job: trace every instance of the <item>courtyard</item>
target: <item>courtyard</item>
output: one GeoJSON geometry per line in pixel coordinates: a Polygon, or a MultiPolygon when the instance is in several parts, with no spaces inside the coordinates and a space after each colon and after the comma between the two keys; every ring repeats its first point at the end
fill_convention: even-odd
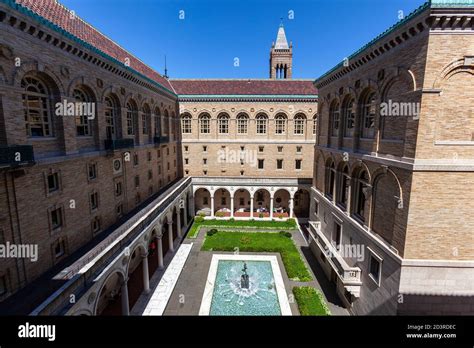
{"type": "MultiPolygon", "coordinates": [[[[235,261],[234,272],[239,277],[241,266],[249,264],[250,283],[260,281],[264,282],[262,274],[254,277],[252,262],[259,267],[266,261],[272,264],[273,275],[275,279],[270,282],[269,289],[274,287],[274,297],[280,301],[279,310],[274,315],[348,315],[348,311],[344,308],[337,295],[335,287],[327,279],[310,250],[300,226],[293,220],[279,221],[205,220],[196,216],[195,221],[174,257],[177,261],[167,267],[171,271],[155,273],[150,282],[150,293],[142,294],[130,312],[134,315],[250,315],[237,305],[237,311],[226,314],[210,309],[216,307],[214,298],[224,284],[213,284],[217,280],[222,261],[227,262],[235,261]]],[[[249,292],[238,293],[234,288],[241,306],[247,301],[252,304],[252,315],[272,315],[265,311],[269,302],[267,289],[253,297],[247,293],[253,293],[251,285],[249,292]],[[254,307],[265,307],[260,314],[254,307]]],[[[228,298],[223,303],[223,309],[230,302],[228,298]]],[[[227,289],[224,297],[230,292],[233,298],[233,292],[227,289]]]]}

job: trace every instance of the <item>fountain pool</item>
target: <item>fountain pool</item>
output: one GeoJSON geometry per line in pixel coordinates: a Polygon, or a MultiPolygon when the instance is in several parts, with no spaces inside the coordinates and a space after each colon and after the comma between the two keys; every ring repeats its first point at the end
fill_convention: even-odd
{"type": "Polygon", "coordinates": [[[213,255],[199,315],[235,316],[258,315],[272,316],[279,315],[291,315],[291,310],[289,306],[283,281],[276,257],[265,255],[213,255]]]}

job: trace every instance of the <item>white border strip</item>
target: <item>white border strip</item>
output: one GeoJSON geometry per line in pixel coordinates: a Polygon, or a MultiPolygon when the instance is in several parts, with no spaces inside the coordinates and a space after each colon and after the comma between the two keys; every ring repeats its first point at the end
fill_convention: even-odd
{"type": "Polygon", "coordinates": [[[194,243],[182,244],[176,253],[155,290],[142,314],[144,316],[161,316],[164,312],[179,277],[194,243]]]}
{"type": "Polygon", "coordinates": [[[217,272],[218,264],[220,260],[258,261],[269,261],[271,264],[272,270],[276,288],[281,314],[285,316],[291,316],[292,314],[290,306],[288,301],[285,287],[280,269],[277,258],[276,256],[266,255],[245,255],[221,254],[217,255],[215,254],[212,258],[204,292],[199,313],[199,315],[209,315],[211,307],[211,305],[217,272]]]}

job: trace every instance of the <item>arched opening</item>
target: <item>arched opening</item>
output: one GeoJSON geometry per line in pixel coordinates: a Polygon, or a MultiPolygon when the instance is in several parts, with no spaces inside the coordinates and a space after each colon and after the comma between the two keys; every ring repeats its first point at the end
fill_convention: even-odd
{"type": "Polygon", "coordinates": [[[294,215],[298,218],[306,219],[309,218],[310,200],[310,195],[308,191],[304,189],[300,189],[295,193],[294,198],[294,215]]]}
{"type": "Polygon", "coordinates": [[[287,122],[287,118],[285,114],[284,113],[280,113],[275,116],[275,134],[280,135],[282,135],[286,133],[287,122]]]}
{"type": "Polygon", "coordinates": [[[186,206],[187,220],[190,221],[191,221],[192,217],[192,196],[190,192],[188,192],[186,196],[186,206]]]}
{"type": "Polygon", "coordinates": [[[328,159],[326,163],[325,188],[325,193],[327,197],[331,200],[333,200],[335,191],[335,184],[336,174],[335,165],[332,159],[328,159]]]}
{"type": "Polygon", "coordinates": [[[175,240],[179,235],[177,222],[178,220],[178,212],[176,208],[176,207],[173,209],[172,222],[173,240],[175,240]]]}
{"type": "Polygon", "coordinates": [[[194,197],[195,208],[196,214],[197,216],[202,215],[207,216],[211,216],[211,196],[209,191],[205,188],[200,188],[195,192],[194,197]]]}
{"type": "Polygon", "coordinates": [[[129,306],[131,310],[144,290],[143,272],[144,251],[140,245],[131,253],[128,268],[128,284],[129,306]]]}
{"type": "Polygon", "coordinates": [[[152,141],[151,120],[151,110],[148,104],[146,102],[143,106],[142,111],[142,132],[144,139],[150,142],[152,141]]]}
{"type": "Polygon", "coordinates": [[[305,133],[306,116],[304,114],[300,113],[294,116],[294,134],[297,135],[304,135],[305,133]]]}
{"type": "Polygon", "coordinates": [[[181,130],[183,134],[191,134],[192,132],[192,116],[188,113],[184,113],[181,118],[181,130]]]}
{"type": "Polygon", "coordinates": [[[121,138],[120,129],[120,103],[118,98],[114,94],[110,94],[104,98],[104,110],[106,125],[106,135],[107,139],[111,140],[121,138]]]}
{"type": "Polygon", "coordinates": [[[170,129],[169,122],[169,114],[167,109],[165,109],[163,113],[164,114],[162,120],[162,134],[165,136],[169,136],[170,134],[169,127],[170,129]]]}
{"type": "Polygon", "coordinates": [[[371,192],[370,187],[369,180],[369,176],[367,170],[361,168],[357,168],[353,171],[354,183],[354,187],[352,191],[353,198],[352,199],[353,204],[352,213],[355,218],[359,222],[364,225],[368,225],[369,209],[369,200],[371,192]]]}
{"type": "Polygon", "coordinates": [[[165,256],[169,250],[169,229],[167,220],[165,217],[162,227],[162,237],[161,242],[162,244],[163,256],[165,256]]]}
{"type": "Polygon", "coordinates": [[[151,236],[150,240],[148,244],[148,260],[149,274],[149,278],[151,279],[153,275],[158,268],[158,252],[157,237],[156,239],[157,234],[156,230],[153,230],[151,236]]]}
{"type": "Polygon", "coordinates": [[[258,218],[262,218],[269,217],[270,215],[270,194],[267,190],[263,189],[260,189],[255,192],[254,197],[254,217],[258,218]]]}
{"type": "Polygon", "coordinates": [[[231,215],[231,209],[230,211],[231,206],[230,197],[231,197],[230,192],[226,189],[222,188],[217,190],[216,190],[214,194],[214,202],[215,216],[218,217],[230,217],[231,215]]]}
{"type": "Polygon", "coordinates": [[[96,316],[122,316],[122,296],[121,291],[124,280],[123,274],[119,272],[115,272],[109,275],[101,289],[98,296],[96,308],[96,316]]]}
{"type": "Polygon", "coordinates": [[[246,189],[239,189],[235,191],[234,196],[234,216],[237,217],[250,217],[250,205],[251,207],[250,192],[246,189]]]}
{"type": "Polygon", "coordinates": [[[161,112],[159,107],[156,107],[154,111],[154,136],[157,137],[161,137],[161,131],[162,127],[161,122],[162,124],[161,116],[161,112]]]}
{"type": "Polygon", "coordinates": [[[199,130],[200,134],[210,134],[211,124],[211,117],[208,113],[204,113],[199,116],[199,130]]]}
{"type": "Polygon", "coordinates": [[[392,245],[393,239],[394,225],[400,198],[400,192],[397,180],[391,172],[387,172],[376,177],[374,181],[373,194],[373,203],[372,226],[372,230],[392,245]]]}
{"type": "Polygon", "coordinates": [[[290,194],[287,190],[283,189],[280,189],[275,192],[274,197],[274,205],[273,203],[274,211],[273,216],[276,218],[285,218],[289,217],[290,209],[290,194]]]}

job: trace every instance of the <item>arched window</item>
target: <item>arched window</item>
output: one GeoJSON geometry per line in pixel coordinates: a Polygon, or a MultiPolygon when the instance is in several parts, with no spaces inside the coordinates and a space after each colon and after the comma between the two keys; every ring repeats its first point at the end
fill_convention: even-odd
{"type": "Polygon", "coordinates": [[[294,118],[294,134],[297,135],[303,135],[305,130],[305,125],[306,119],[305,115],[301,114],[297,114],[294,118]]]}
{"type": "Polygon", "coordinates": [[[151,115],[151,111],[149,106],[147,105],[149,104],[144,104],[142,111],[142,134],[146,135],[147,134],[148,134],[150,129],[151,115]]]}
{"type": "Polygon", "coordinates": [[[374,138],[375,128],[376,102],[376,97],[375,93],[370,93],[364,100],[362,107],[362,120],[361,124],[362,130],[362,138],[374,138]]]}
{"type": "Polygon", "coordinates": [[[176,136],[176,132],[177,124],[176,115],[174,111],[173,111],[171,115],[171,133],[174,138],[176,136]]]}
{"type": "Polygon", "coordinates": [[[349,208],[348,207],[350,189],[350,185],[351,179],[349,173],[348,167],[346,164],[342,170],[340,191],[339,200],[340,205],[345,209],[349,208]]]}
{"type": "Polygon", "coordinates": [[[192,132],[192,117],[190,114],[186,113],[187,114],[183,114],[181,121],[182,131],[183,134],[191,134],[192,132]]]}
{"type": "Polygon", "coordinates": [[[240,113],[237,117],[237,130],[238,134],[247,134],[248,132],[248,121],[249,117],[244,113],[240,113]]]}
{"type": "Polygon", "coordinates": [[[338,136],[339,129],[340,125],[340,115],[339,104],[338,102],[334,102],[331,106],[330,111],[330,118],[331,122],[330,126],[331,132],[331,136],[338,136]]]}
{"type": "Polygon", "coordinates": [[[163,135],[168,136],[170,135],[169,130],[169,114],[167,109],[165,109],[164,112],[163,119],[162,117],[163,125],[162,127],[163,135]]]}
{"type": "Polygon", "coordinates": [[[283,114],[277,114],[275,118],[275,134],[285,134],[286,130],[287,117],[283,114]]]}
{"type": "Polygon", "coordinates": [[[266,134],[267,132],[268,121],[268,117],[264,114],[259,114],[258,116],[257,114],[256,120],[257,134],[266,134]]]}
{"type": "Polygon", "coordinates": [[[154,136],[157,137],[161,137],[161,112],[159,108],[160,107],[156,107],[154,113],[154,122],[155,120],[154,127],[154,136]]]}
{"type": "Polygon", "coordinates": [[[27,136],[32,137],[40,137],[53,136],[53,127],[51,113],[50,93],[46,86],[39,80],[33,77],[24,77],[21,82],[21,87],[24,91],[22,96],[27,136]]]}
{"type": "Polygon", "coordinates": [[[228,134],[229,132],[229,117],[227,114],[223,113],[218,116],[218,126],[219,134],[228,134]]]}
{"type": "Polygon", "coordinates": [[[353,212],[360,220],[365,221],[366,210],[366,206],[367,198],[369,194],[369,177],[367,171],[363,170],[356,178],[355,187],[355,197],[354,201],[355,203],[353,212]]]}
{"type": "Polygon", "coordinates": [[[356,106],[355,102],[353,98],[349,98],[344,105],[343,109],[344,123],[344,137],[352,137],[354,132],[354,128],[356,111],[356,106]]]}
{"type": "Polygon", "coordinates": [[[135,131],[136,131],[135,127],[137,116],[137,108],[135,103],[131,100],[126,104],[127,112],[126,121],[127,131],[127,135],[135,135],[135,131]]]}
{"type": "Polygon", "coordinates": [[[76,104],[75,116],[76,126],[76,136],[92,136],[92,119],[86,113],[87,107],[87,103],[91,103],[92,99],[88,93],[84,90],[80,88],[73,89],[73,97],[76,101],[76,103],[82,103],[80,104],[76,104]]]}
{"type": "Polygon", "coordinates": [[[317,134],[317,115],[315,115],[314,114],[313,119],[312,134],[315,135],[317,134]]]}
{"type": "Polygon", "coordinates": [[[118,104],[115,98],[110,95],[105,97],[105,107],[104,114],[105,112],[106,130],[106,135],[107,139],[116,139],[116,121],[118,117],[119,113],[118,104]]]}
{"type": "Polygon", "coordinates": [[[210,132],[210,115],[206,113],[207,114],[203,114],[199,117],[200,131],[201,134],[209,134],[210,132]]]}
{"type": "Polygon", "coordinates": [[[326,168],[326,186],[325,190],[326,195],[332,200],[334,196],[335,184],[336,173],[335,166],[333,160],[329,162],[326,168]]]}

